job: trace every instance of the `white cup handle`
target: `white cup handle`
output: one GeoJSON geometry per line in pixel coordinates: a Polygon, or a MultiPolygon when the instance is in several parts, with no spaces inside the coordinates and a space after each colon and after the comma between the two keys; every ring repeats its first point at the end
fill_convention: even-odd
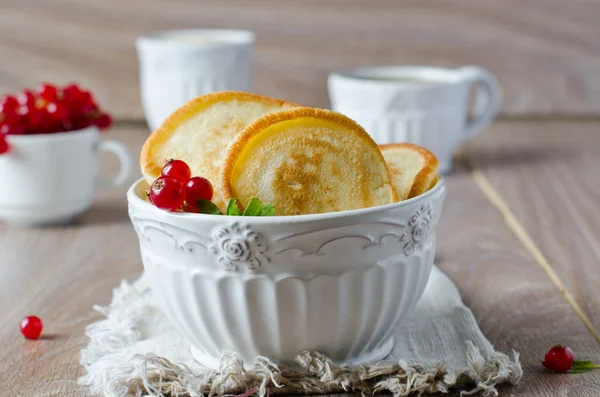
{"type": "Polygon", "coordinates": [[[103,177],[99,177],[96,184],[98,189],[113,188],[121,186],[126,182],[131,173],[132,167],[132,161],[130,153],[122,143],[112,140],[107,140],[99,142],[98,150],[110,152],[116,155],[120,162],[120,170],[116,177],[109,179],[103,177]]]}
{"type": "Polygon", "coordinates": [[[476,87],[475,108],[475,114],[473,118],[467,122],[465,130],[465,136],[467,139],[476,135],[484,129],[493,121],[499,110],[500,102],[500,89],[496,78],[487,70],[477,66],[464,66],[458,70],[463,80],[469,82],[476,87]]]}

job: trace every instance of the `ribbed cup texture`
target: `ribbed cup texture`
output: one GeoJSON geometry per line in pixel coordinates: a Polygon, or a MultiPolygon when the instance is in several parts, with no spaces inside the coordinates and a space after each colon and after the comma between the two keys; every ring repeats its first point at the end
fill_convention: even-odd
{"type": "Polygon", "coordinates": [[[364,270],[352,270],[335,276],[325,274],[309,277],[293,276],[275,277],[271,275],[215,275],[211,273],[191,270],[147,256],[143,257],[144,264],[153,281],[153,289],[158,301],[171,321],[207,355],[218,358],[224,350],[236,350],[250,363],[258,355],[267,355],[284,361],[291,360],[300,350],[312,350],[322,352],[337,361],[351,360],[369,354],[388,340],[393,330],[416,303],[425,287],[431,269],[435,244],[431,244],[418,255],[412,256],[404,263],[399,263],[386,267],[374,266],[364,270]]]}

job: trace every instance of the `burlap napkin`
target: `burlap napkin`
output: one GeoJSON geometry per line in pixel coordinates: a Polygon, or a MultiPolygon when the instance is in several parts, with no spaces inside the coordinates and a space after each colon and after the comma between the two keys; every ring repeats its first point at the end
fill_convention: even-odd
{"type": "Polygon", "coordinates": [[[423,297],[412,314],[402,324],[395,336],[395,346],[390,356],[383,362],[355,368],[344,365],[339,366],[317,352],[303,352],[297,356],[298,368],[285,368],[265,357],[257,357],[251,369],[245,368],[234,352],[224,353],[220,368],[205,368],[194,362],[189,351],[189,343],[173,328],[155,305],[147,280],[143,277],[133,284],[125,282],[115,289],[111,304],[107,308],[95,307],[107,318],[90,325],[85,332],[90,339],[89,345],[81,352],[81,363],[88,373],[79,380],[94,392],[110,396],[175,396],[186,397],[234,394],[267,396],[271,394],[322,394],[357,391],[366,394],[387,390],[399,397],[415,393],[447,392],[451,389],[463,390],[463,394],[497,395],[496,385],[507,382],[516,384],[523,375],[517,352],[511,358],[503,353],[497,352],[481,332],[470,310],[463,304],[456,286],[435,266],[423,297]]]}

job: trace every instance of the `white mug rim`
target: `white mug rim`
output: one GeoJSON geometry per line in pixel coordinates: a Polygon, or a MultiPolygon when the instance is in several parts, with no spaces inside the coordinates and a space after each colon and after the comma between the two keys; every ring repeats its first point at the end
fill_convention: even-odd
{"type": "Polygon", "coordinates": [[[138,37],[136,41],[138,45],[143,45],[164,46],[188,49],[194,49],[211,48],[226,47],[251,44],[255,42],[255,35],[252,31],[239,29],[174,29],[155,32],[151,34],[138,37]],[[174,40],[172,36],[181,35],[191,35],[193,34],[200,34],[215,38],[215,41],[203,42],[190,42],[174,40]]]}
{"type": "Polygon", "coordinates": [[[417,65],[393,65],[383,66],[379,66],[359,67],[329,74],[329,79],[336,79],[363,85],[406,87],[426,87],[459,84],[464,81],[459,69],[448,68],[444,67],[417,65]],[[420,81],[398,80],[386,80],[376,79],[376,77],[385,77],[398,78],[407,77],[420,78],[420,81]]]}
{"type": "Polygon", "coordinates": [[[93,125],[82,129],[63,132],[43,134],[34,134],[12,135],[6,135],[7,139],[10,144],[29,144],[46,143],[62,141],[68,141],[77,138],[96,136],[99,134],[99,129],[93,125]]]}

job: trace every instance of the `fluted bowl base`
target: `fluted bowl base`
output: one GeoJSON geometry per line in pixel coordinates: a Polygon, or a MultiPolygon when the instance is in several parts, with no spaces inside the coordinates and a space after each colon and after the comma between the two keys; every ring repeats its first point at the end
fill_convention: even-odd
{"type": "MultiPolygon", "coordinates": [[[[394,346],[394,338],[392,337],[378,347],[370,351],[344,361],[336,361],[337,365],[345,364],[353,366],[356,366],[364,364],[372,364],[380,361],[389,356],[394,346]]],[[[216,369],[220,367],[220,357],[215,357],[205,352],[200,348],[192,344],[190,350],[193,358],[202,366],[212,369],[216,369]]],[[[244,366],[247,370],[253,366],[253,361],[245,360],[244,362],[244,366]]],[[[286,365],[297,366],[297,364],[292,362],[284,362],[286,365]]]]}

